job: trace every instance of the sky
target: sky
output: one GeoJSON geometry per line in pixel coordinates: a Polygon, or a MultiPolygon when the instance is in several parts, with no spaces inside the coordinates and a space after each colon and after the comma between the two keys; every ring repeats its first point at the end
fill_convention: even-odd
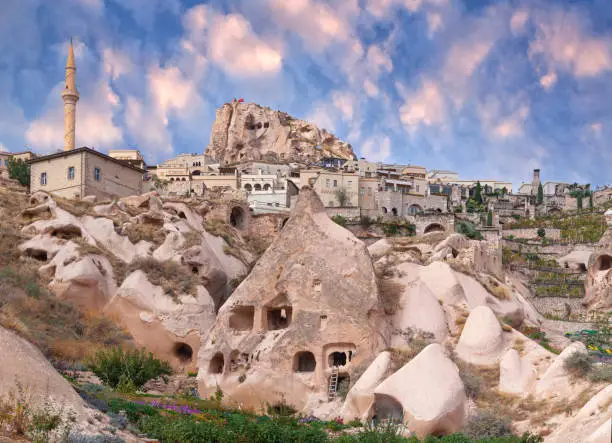
{"type": "Polygon", "coordinates": [[[605,0],[211,0],[0,0],[0,150],[51,153],[63,147],[63,107],[60,93],[64,85],[64,69],[69,39],[74,38],[80,99],[77,109],[77,146],[92,146],[99,150],[138,148],[152,165],[179,153],[202,153],[206,148],[217,108],[238,97],[312,121],[350,143],[358,155],[376,161],[419,164],[429,169],[451,169],[462,177],[529,182],[533,168],[540,168],[542,179],[603,185],[611,182],[612,146],[612,2],[605,0]]]}

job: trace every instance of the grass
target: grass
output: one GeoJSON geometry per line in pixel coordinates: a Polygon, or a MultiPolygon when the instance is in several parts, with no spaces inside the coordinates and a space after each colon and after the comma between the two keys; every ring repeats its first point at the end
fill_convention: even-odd
{"type": "Polygon", "coordinates": [[[388,277],[377,277],[378,295],[379,299],[386,315],[393,315],[399,310],[399,303],[404,290],[404,285],[388,277]]]}
{"type": "Polygon", "coordinates": [[[93,207],[98,203],[90,203],[86,201],[80,200],[76,200],[59,197],[54,195],[53,199],[56,203],[58,207],[68,212],[77,217],[83,216],[85,215],[98,216],[100,215],[93,211],[93,207]]]}
{"type": "Polygon", "coordinates": [[[138,258],[128,265],[127,274],[137,270],[142,270],[153,285],[161,286],[165,294],[177,300],[180,294],[196,295],[197,291],[197,287],[200,283],[199,278],[188,270],[188,269],[173,261],[160,262],[152,258],[138,258]]]}
{"type": "MultiPolygon", "coordinates": [[[[523,218],[511,224],[511,228],[557,228],[561,230],[561,239],[593,243],[598,242],[606,229],[606,225],[602,214],[584,211],[576,214],[564,214],[537,218],[532,220],[523,218]]],[[[512,233],[511,229],[505,231],[505,233],[512,233]]]]}

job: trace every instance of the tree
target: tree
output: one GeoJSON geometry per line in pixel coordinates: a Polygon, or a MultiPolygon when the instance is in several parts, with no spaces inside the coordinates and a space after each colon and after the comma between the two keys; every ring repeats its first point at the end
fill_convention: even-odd
{"type": "Polygon", "coordinates": [[[482,190],[480,182],[478,181],[476,185],[475,191],[474,194],[474,199],[477,204],[482,204],[482,190]]]}
{"type": "Polygon", "coordinates": [[[503,187],[501,191],[502,196],[503,195],[505,195],[509,192],[508,191],[507,187],[503,187]]]}
{"type": "Polygon", "coordinates": [[[578,194],[577,199],[577,209],[581,210],[583,207],[582,194],[578,194]]]}
{"type": "Polygon", "coordinates": [[[344,204],[348,201],[348,197],[346,189],[343,186],[335,191],[335,194],[341,208],[342,207],[346,205],[344,204]]]}
{"type": "Polygon", "coordinates": [[[543,203],[544,199],[543,187],[541,183],[539,183],[537,193],[537,203],[538,205],[543,203]]]}
{"type": "Polygon", "coordinates": [[[589,209],[593,210],[593,202],[592,193],[590,193],[589,196],[589,209]]]}
{"type": "Polygon", "coordinates": [[[13,157],[9,157],[7,168],[9,174],[9,178],[18,180],[22,186],[30,186],[30,166],[21,159],[14,159],[13,157]]]}
{"type": "Polygon", "coordinates": [[[489,210],[487,216],[487,226],[491,227],[492,225],[493,227],[493,214],[491,210],[489,210]]]}

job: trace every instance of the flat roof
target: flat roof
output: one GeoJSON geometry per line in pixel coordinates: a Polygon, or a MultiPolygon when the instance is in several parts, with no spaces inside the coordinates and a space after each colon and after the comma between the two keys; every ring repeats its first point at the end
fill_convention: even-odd
{"type": "Polygon", "coordinates": [[[72,155],[79,153],[87,152],[98,156],[104,159],[121,165],[128,168],[142,173],[146,172],[146,171],[131,164],[127,162],[122,160],[116,159],[98,151],[92,149],[88,147],[82,147],[67,151],[63,151],[52,154],[47,155],[34,158],[28,161],[27,163],[31,164],[39,162],[72,155]]]}

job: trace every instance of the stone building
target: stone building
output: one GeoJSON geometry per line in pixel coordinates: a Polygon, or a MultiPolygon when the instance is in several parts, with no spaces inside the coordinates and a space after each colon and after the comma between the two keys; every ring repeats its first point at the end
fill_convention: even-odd
{"type": "Polygon", "coordinates": [[[108,155],[113,158],[126,162],[141,169],[146,170],[147,166],[142,155],[139,150],[131,149],[127,150],[110,150],[108,155]]]}
{"type": "Polygon", "coordinates": [[[356,173],[347,173],[343,171],[334,171],[322,169],[311,169],[300,171],[300,187],[311,186],[323,203],[325,207],[357,207],[359,203],[359,175],[356,173]]]}
{"type": "Polygon", "coordinates": [[[81,198],[92,195],[100,199],[106,199],[141,194],[143,187],[143,178],[144,170],[127,162],[109,156],[87,147],[75,148],[76,107],[79,97],[76,86],[76,67],[72,40],[69,47],[66,69],[66,85],[61,94],[64,102],[65,122],[64,151],[35,158],[26,153],[18,154],[27,159],[31,166],[30,173],[30,192],[43,191],[66,198],[81,198]]]}
{"type": "Polygon", "coordinates": [[[7,178],[8,178],[8,162],[11,154],[9,152],[1,151],[0,152],[0,177],[7,178]]]}
{"type": "Polygon", "coordinates": [[[30,177],[30,192],[43,191],[66,198],[73,199],[81,198],[85,196],[94,195],[99,199],[106,199],[141,194],[143,185],[143,170],[113,158],[87,147],[83,147],[35,158],[29,161],[31,166],[30,177]]]}

